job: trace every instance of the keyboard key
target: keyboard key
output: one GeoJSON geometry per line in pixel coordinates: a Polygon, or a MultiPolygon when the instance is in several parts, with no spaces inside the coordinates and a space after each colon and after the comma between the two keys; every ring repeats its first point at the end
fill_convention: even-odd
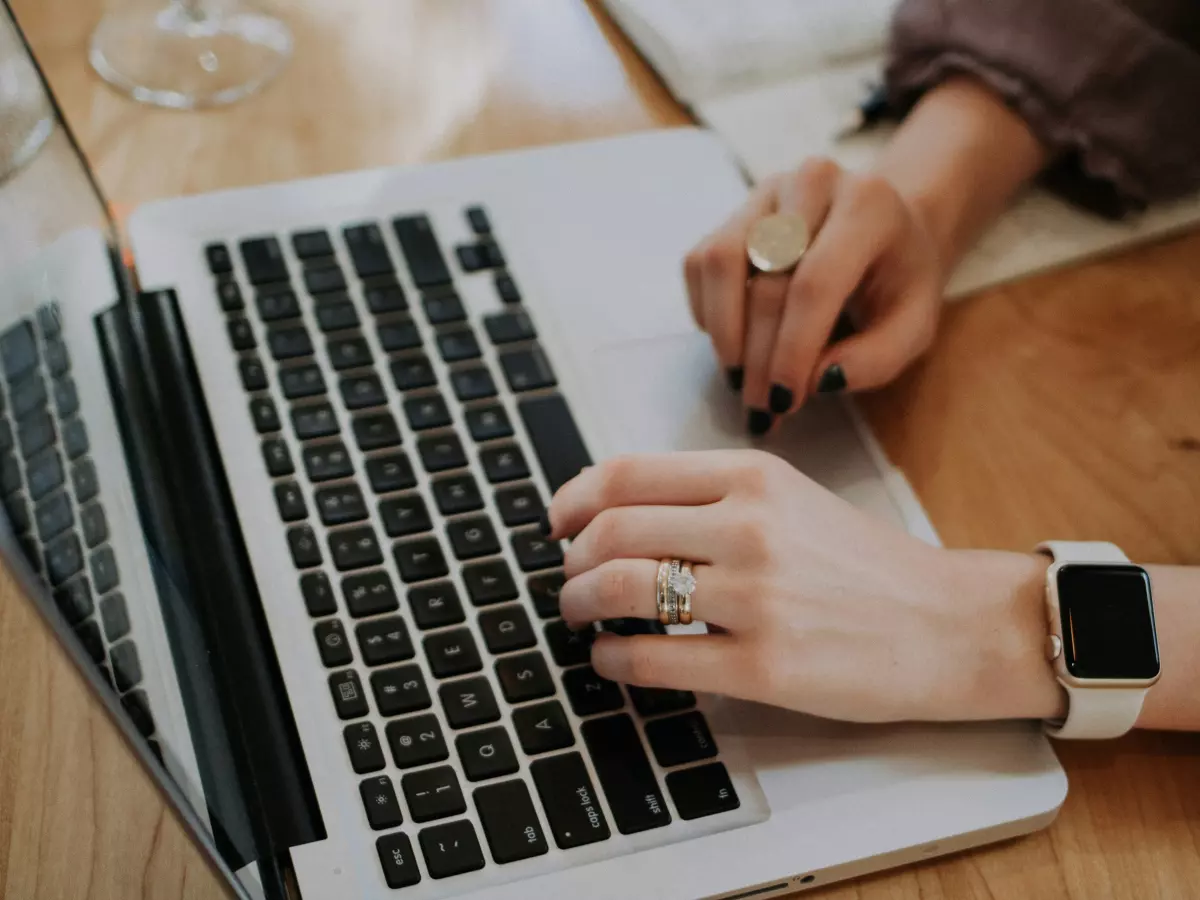
{"type": "Polygon", "coordinates": [[[371,312],[376,315],[404,312],[408,309],[407,299],[400,285],[389,279],[386,282],[382,280],[375,284],[366,286],[364,291],[367,304],[371,312]]]}
{"type": "Polygon", "coordinates": [[[497,393],[496,385],[489,370],[484,366],[480,365],[454,371],[451,375],[451,382],[455,395],[459,401],[465,403],[495,397],[497,393]]]}
{"type": "Polygon", "coordinates": [[[269,438],[262,442],[262,452],[268,473],[273,477],[280,477],[294,474],[294,465],[287,444],[280,438],[269,438]]]}
{"type": "Polygon", "coordinates": [[[149,702],[144,690],[135,690],[122,697],[121,702],[123,707],[134,723],[139,732],[145,737],[150,737],[155,732],[155,723],[149,707],[149,702]]]}
{"type": "Polygon", "coordinates": [[[372,222],[346,227],[343,231],[343,236],[352,259],[356,272],[360,278],[367,278],[394,272],[394,268],[379,227],[372,222]]]}
{"type": "Polygon", "coordinates": [[[476,205],[468,208],[465,213],[469,224],[474,232],[481,235],[491,232],[491,226],[485,209],[481,206],[476,205]]]}
{"type": "Polygon", "coordinates": [[[507,701],[514,704],[550,696],[555,693],[555,687],[542,653],[534,651],[516,656],[505,657],[497,661],[495,668],[502,691],[507,701]]]}
{"type": "Polygon", "coordinates": [[[328,668],[335,668],[350,665],[353,661],[353,654],[345,633],[341,620],[333,619],[317,624],[314,628],[314,634],[323,664],[328,668]]]}
{"type": "Polygon", "coordinates": [[[498,243],[494,240],[487,240],[481,242],[479,246],[484,256],[485,264],[488,268],[502,268],[506,265],[506,261],[502,251],[498,243]]]}
{"type": "Polygon", "coordinates": [[[445,402],[440,394],[435,393],[424,396],[409,398],[404,401],[404,409],[409,425],[414,431],[418,431],[444,427],[451,424],[451,418],[445,402]]]}
{"type": "Polygon", "coordinates": [[[573,710],[577,716],[585,717],[604,712],[611,712],[624,707],[624,700],[619,685],[598,675],[591,666],[569,670],[563,674],[563,685],[573,710]]]}
{"type": "Polygon", "coordinates": [[[408,600],[415,622],[420,629],[425,630],[462,622],[465,618],[455,585],[450,582],[439,582],[432,584],[422,585],[409,589],[408,600]]]}
{"type": "Polygon", "coordinates": [[[406,584],[444,577],[449,571],[440,545],[435,537],[395,544],[393,551],[394,557],[402,579],[406,584]]]}
{"type": "Polygon", "coordinates": [[[318,365],[310,364],[281,369],[279,376],[282,392],[286,399],[292,400],[321,395],[326,392],[326,384],[322,373],[318,365]]]}
{"type": "Polygon", "coordinates": [[[311,568],[321,565],[322,556],[318,542],[311,528],[305,524],[289,528],[287,535],[290,550],[295,566],[300,569],[311,568]]]}
{"type": "Polygon", "coordinates": [[[346,295],[342,293],[317,296],[314,306],[319,328],[324,334],[359,327],[360,321],[356,308],[346,295]]]}
{"type": "Polygon", "coordinates": [[[537,641],[528,617],[523,608],[517,604],[487,611],[480,614],[478,621],[488,650],[496,655],[535,646],[537,641]]]}
{"type": "Polygon", "coordinates": [[[436,880],[484,868],[485,862],[474,828],[469,820],[461,820],[442,825],[434,826],[420,831],[418,837],[430,876],[436,880]]]}
{"type": "Polygon", "coordinates": [[[380,324],[378,328],[378,336],[381,345],[386,352],[397,352],[419,348],[423,343],[420,333],[415,323],[408,319],[380,324]]]}
{"type": "Polygon", "coordinates": [[[440,724],[434,715],[422,715],[388,722],[386,732],[396,765],[402,769],[411,768],[447,759],[449,754],[440,724]]]}
{"type": "Polygon", "coordinates": [[[52,585],[57,586],[62,584],[82,570],[84,564],[82,547],[78,537],[72,532],[68,532],[45,547],[45,562],[48,576],[52,585]]]}
{"type": "Polygon", "coordinates": [[[513,533],[511,542],[519,564],[523,571],[530,572],[542,569],[563,566],[563,555],[560,542],[544,539],[538,529],[526,531],[513,533]]]}
{"type": "Polygon", "coordinates": [[[331,264],[306,267],[303,274],[306,290],[313,295],[345,290],[347,286],[346,280],[339,266],[335,262],[331,264]]]}
{"type": "Polygon", "coordinates": [[[467,466],[467,459],[464,450],[457,436],[451,433],[422,437],[418,443],[418,451],[425,468],[430,474],[467,466]]]}
{"type": "Polygon", "coordinates": [[[408,391],[435,386],[437,382],[437,377],[427,357],[422,353],[408,355],[393,361],[390,367],[394,384],[399,391],[408,391]]]}
{"type": "Polygon", "coordinates": [[[361,521],[367,518],[367,510],[361,491],[357,485],[349,484],[319,489],[315,494],[315,501],[322,522],[329,527],[361,521]]]}
{"type": "Polygon", "coordinates": [[[35,372],[28,375],[11,385],[9,398],[11,403],[13,416],[18,419],[22,418],[37,409],[44,408],[47,404],[47,394],[45,381],[39,372],[35,372]]]}
{"type": "Polygon", "coordinates": [[[387,885],[390,889],[397,889],[414,885],[420,882],[421,875],[409,837],[400,831],[380,837],[377,841],[376,845],[387,885]]]}
{"type": "Polygon", "coordinates": [[[376,493],[381,494],[410,489],[416,486],[416,479],[410,463],[405,454],[398,452],[368,459],[366,468],[369,482],[376,493]]]}
{"type": "Polygon", "coordinates": [[[344,730],[344,739],[350,758],[352,768],[356,774],[365,774],[382,770],[386,764],[383,750],[375,726],[368,721],[347,726],[344,730]]]}
{"type": "Polygon", "coordinates": [[[371,364],[372,360],[371,351],[365,340],[357,336],[332,339],[327,342],[327,350],[331,365],[338,371],[343,371],[363,367],[371,364]]]}
{"type": "Polygon", "coordinates": [[[451,522],[447,527],[447,532],[457,560],[469,560],[498,553],[500,549],[500,544],[490,520],[484,516],[478,516],[451,522]]]}
{"type": "Polygon", "coordinates": [[[93,586],[97,594],[104,594],[119,585],[119,575],[114,553],[110,546],[104,546],[92,553],[89,560],[93,586]]]}
{"type": "Polygon", "coordinates": [[[543,472],[553,494],[592,462],[568,407],[560,395],[521,399],[518,407],[543,472]]]}
{"type": "Polygon", "coordinates": [[[393,226],[414,283],[420,288],[424,288],[449,283],[451,278],[429,218],[423,215],[395,218],[393,226]]]}
{"type": "Polygon", "coordinates": [[[422,300],[424,309],[429,322],[435,326],[465,321],[466,314],[459,295],[451,289],[434,293],[427,293],[423,295],[422,300]]]}
{"type": "Polygon", "coordinates": [[[215,243],[206,246],[205,253],[210,272],[216,275],[232,272],[232,262],[227,246],[221,243],[215,243]]]}
{"type": "Polygon", "coordinates": [[[54,384],[54,393],[56,410],[60,419],[68,419],[77,412],[79,407],[78,393],[73,378],[59,378],[54,384]]]}
{"type": "Polygon", "coordinates": [[[456,747],[467,778],[473,782],[516,773],[519,767],[511,741],[506,730],[502,725],[459,735],[456,740],[456,747]]]}
{"type": "Polygon", "coordinates": [[[513,711],[512,717],[519,741],[525,753],[531,756],[573,746],[575,741],[571,728],[561,704],[557,701],[549,701],[529,706],[519,707],[513,711]]]}
{"type": "Polygon", "coordinates": [[[89,548],[93,548],[108,539],[109,531],[106,517],[103,507],[98,503],[91,503],[82,509],[80,513],[80,521],[84,542],[89,548]]]}
{"type": "Polygon", "coordinates": [[[313,346],[307,329],[302,325],[278,326],[269,329],[267,334],[268,344],[273,358],[278,361],[294,358],[309,356],[313,355],[313,346]]]}
{"type": "Polygon", "coordinates": [[[337,612],[337,608],[332,588],[327,575],[323,572],[305,574],[300,580],[301,591],[309,616],[316,617],[331,615],[337,612]]]}
{"type": "Polygon", "coordinates": [[[276,285],[260,291],[256,297],[256,305],[260,316],[264,322],[273,322],[300,317],[301,311],[296,295],[289,287],[276,285]]]}
{"type": "Polygon", "coordinates": [[[356,629],[358,643],[365,663],[369,666],[387,665],[412,658],[415,652],[404,620],[397,616],[389,616],[360,624],[356,629]]]}
{"type": "Polygon", "coordinates": [[[492,722],[500,718],[499,708],[488,680],[484,676],[453,681],[444,685],[438,690],[442,707],[452,728],[459,729],[492,722]]]}
{"type": "Polygon", "coordinates": [[[525,349],[508,351],[500,354],[499,360],[510,388],[515,393],[556,386],[556,379],[548,360],[539,346],[535,345],[525,349]]]}
{"type": "Polygon", "coordinates": [[[273,433],[279,430],[281,425],[276,407],[273,400],[269,397],[259,397],[251,400],[249,406],[256,430],[261,434],[273,433]]]}
{"type": "Polygon", "coordinates": [[[466,412],[466,420],[468,429],[474,441],[481,442],[513,436],[513,429],[504,408],[497,403],[484,406],[469,408],[466,412]]]}
{"type": "Polygon", "coordinates": [[[447,363],[453,363],[480,358],[481,350],[473,332],[467,327],[458,329],[437,334],[437,342],[442,359],[447,363]]]}
{"type": "Polygon", "coordinates": [[[305,259],[332,256],[334,251],[328,232],[322,230],[293,233],[292,240],[293,250],[298,258],[305,259]]]}
{"type": "Polygon", "coordinates": [[[98,477],[94,464],[90,459],[84,459],[75,463],[72,468],[71,476],[77,502],[83,504],[97,496],[99,492],[98,477]]]}
{"type": "Polygon", "coordinates": [[[364,716],[369,713],[369,706],[357,673],[353,670],[344,670],[333,674],[329,678],[330,689],[338,716],[343,720],[347,720],[364,716]]]}
{"type": "Polygon", "coordinates": [[[293,428],[299,440],[308,440],[335,435],[339,429],[337,417],[331,405],[327,403],[318,403],[295,407],[291,413],[293,428]]]}
{"type": "Polygon", "coordinates": [[[363,781],[360,785],[360,794],[370,827],[374,830],[379,830],[396,827],[403,823],[403,815],[391,779],[384,775],[363,781]]]}
{"type": "Polygon", "coordinates": [[[136,647],[132,641],[127,640],[110,647],[109,657],[115,685],[120,692],[124,693],[142,681],[143,673],[136,647]]]}
{"type": "Polygon", "coordinates": [[[10,494],[3,499],[4,508],[9,517],[14,533],[21,534],[29,530],[32,526],[30,508],[24,497],[19,494],[10,494]]]}
{"type": "Polygon", "coordinates": [[[546,625],[544,633],[553,658],[559,667],[569,667],[590,662],[590,651],[596,633],[590,626],[580,631],[573,631],[563,620],[556,620],[546,625]]]}
{"type": "Polygon", "coordinates": [[[47,341],[44,347],[44,356],[48,368],[52,376],[57,377],[68,371],[70,367],[70,357],[63,339],[55,337],[47,341]]]}
{"type": "Polygon", "coordinates": [[[514,527],[539,522],[544,511],[544,507],[537,489],[533,484],[523,484],[496,491],[495,498],[502,520],[507,527],[514,527]]]}
{"type": "Polygon", "coordinates": [[[354,474],[353,464],[345,447],[341,442],[337,442],[316,446],[306,446],[302,452],[305,469],[310,480],[317,483],[329,480],[348,477],[354,474]]]}
{"type": "Polygon", "coordinates": [[[482,509],[484,504],[474,478],[469,474],[444,477],[433,481],[434,498],[442,515],[449,516],[482,509]]]}
{"type": "Polygon", "coordinates": [[[549,851],[546,838],[525,783],[519,779],[475,789],[473,797],[483,830],[495,861],[500,864],[508,863],[543,855],[549,851]]]}
{"type": "Polygon", "coordinates": [[[400,537],[427,532],[432,529],[432,523],[423,499],[419,495],[411,494],[386,500],[380,503],[379,509],[387,534],[392,537],[400,537]]]}
{"type": "Polygon", "coordinates": [[[239,359],[239,371],[244,389],[249,392],[264,390],[268,387],[268,380],[261,362],[256,356],[239,359]]]}
{"type": "Polygon", "coordinates": [[[2,359],[5,376],[10,382],[34,368],[38,361],[38,350],[31,323],[23,320],[0,335],[0,359],[2,359]]]}
{"type": "Polygon", "coordinates": [[[510,444],[484,448],[480,454],[481,463],[490,482],[494,484],[528,478],[530,473],[521,449],[515,444],[510,444]]]}
{"type": "Polygon", "coordinates": [[[670,773],[666,776],[666,784],[681,818],[685,820],[691,820],[734,810],[740,806],[740,802],[725,766],[719,762],[670,773]]]}
{"type": "Polygon", "coordinates": [[[44,338],[49,338],[61,333],[61,311],[56,301],[52,301],[37,308],[36,315],[37,322],[44,338]]]}
{"type": "Polygon", "coordinates": [[[717,747],[705,720],[700,712],[695,711],[646,723],[644,731],[660,767],[668,768],[711,758],[717,754],[717,747]]]}
{"type": "MultiPolygon", "coordinates": [[[[75,629],[75,633],[81,642],[85,651],[91,659],[98,663],[105,661],[105,651],[104,644],[99,627],[93,619],[84,622],[75,629]]],[[[112,686],[116,691],[115,682],[112,686]]]]}
{"type": "Polygon", "coordinates": [[[22,474],[18,462],[12,454],[4,454],[0,466],[0,492],[7,494],[20,490],[22,486],[22,474]]]}
{"type": "Polygon", "coordinates": [[[575,752],[532,761],[530,771],[543,805],[556,845],[562,850],[607,840],[611,835],[605,815],[597,800],[596,793],[581,755],[575,752]]]}
{"type": "MultiPolygon", "coordinates": [[[[52,419],[48,412],[40,411],[27,417],[18,423],[18,440],[23,458],[28,459],[53,444],[56,437],[55,427],[52,419]]],[[[15,490],[20,483],[20,473],[18,468],[17,473],[17,485],[5,486],[5,491],[15,490]]],[[[64,444],[67,437],[64,433],[64,444]]]]}
{"type": "MultiPolygon", "coordinates": [[[[0,452],[7,453],[13,449],[14,445],[14,437],[11,423],[6,419],[0,419],[0,452]]],[[[0,400],[0,408],[4,401],[0,400]]]]}
{"type": "Polygon", "coordinates": [[[307,517],[307,510],[303,494],[296,482],[285,482],[275,485],[275,499],[283,522],[293,522],[302,520],[307,517]]]}
{"type": "Polygon", "coordinates": [[[80,577],[68,581],[56,590],[53,595],[56,605],[70,625],[76,624],[91,616],[94,610],[94,604],[90,584],[86,577],[80,577]]]}
{"type": "Polygon", "coordinates": [[[445,678],[479,671],[483,666],[473,637],[467,629],[460,628],[430,635],[424,639],[424,651],[432,672],[438,678],[445,678]]]}
{"type": "Polygon", "coordinates": [[[401,443],[401,436],[393,416],[386,412],[357,416],[351,423],[358,448],[364,452],[399,446],[401,443]]]}
{"type": "Polygon", "coordinates": [[[632,834],[670,824],[671,817],[632,720],[628,715],[615,715],[587,721],[582,726],[582,733],[618,829],[623,834],[632,834]]]}
{"type": "Polygon", "coordinates": [[[633,705],[641,716],[646,717],[689,709],[695,706],[696,698],[693,692],[668,689],[627,686],[633,705]]]}
{"type": "Polygon", "coordinates": [[[512,277],[506,272],[497,272],[495,276],[495,285],[497,293],[504,304],[509,305],[520,304],[522,300],[520,293],[512,277]]]}
{"type": "Polygon", "coordinates": [[[36,511],[36,520],[39,539],[45,544],[69,528],[74,524],[74,512],[69,496],[63,491],[57,491],[37,504],[36,511]]]}
{"type": "Polygon", "coordinates": [[[286,281],[288,277],[288,272],[278,240],[274,236],[242,241],[240,247],[243,261],[249,280],[256,285],[273,282],[286,281]]]}
{"type": "Polygon", "coordinates": [[[460,266],[465,273],[474,273],[487,267],[487,257],[481,245],[475,244],[467,244],[456,247],[456,255],[460,266]]]}
{"type": "Polygon", "coordinates": [[[433,704],[421,670],[415,664],[376,671],[371,676],[372,689],[382,716],[393,716],[429,708],[433,704]]]}
{"type": "Polygon", "coordinates": [[[484,325],[493,344],[498,345],[535,339],[537,335],[533,324],[527,313],[520,310],[489,315],[484,320],[484,325]]]}
{"type": "MultiPolygon", "coordinates": [[[[252,328],[247,320],[239,318],[229,320],[227,324],[227,329],[232,346],[235,350],[242,351],[254,349],[257,344],[252,328]]],[[[275,355],[276,360],[283,357],[275,355]]]]}
{"type": "Polygon", "coordinates": [[[344,403],[348,409],[355,410],[386,404],[387,397],[380,379],[375,374],[365,374],[341,379],[340,388],[341,394],[344,403]]]}
{"type": "Polygon", "coordinates": [[[472,604],[480,607],[515,599],[519,596],[519,592],[505,561],[501,559],[463,567],[462,573],[472,604]]]}
{"type": "Polygon", "coordinates": [[[361,618],[399,609],[399,603],[387,572],[381,570],[346,577],[342,581],[342,594],[352,618],[361,618]]]}
{"type": "Polygon", "coordinates": [[[245,303],[238,283],[231,278],[222,278],[217,281],[217,296],[222,310],[226,312],[242,312],[245,308],[245,303]]]}

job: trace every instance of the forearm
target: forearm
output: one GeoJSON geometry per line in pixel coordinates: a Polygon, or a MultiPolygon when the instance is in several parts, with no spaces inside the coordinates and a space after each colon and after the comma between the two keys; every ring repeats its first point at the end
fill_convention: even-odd
{"type": "Polygon", "coordinates": [[[1020,188],[1048,164],[1046,151],[1021,118],[985,87],[970,79],[961,78],[948,81],[926,94],[907,116],[877,163],[876,170],[891,181],[922,218],[938,246],[945,279],[983,231],[1002,212],[1020,188]]]}

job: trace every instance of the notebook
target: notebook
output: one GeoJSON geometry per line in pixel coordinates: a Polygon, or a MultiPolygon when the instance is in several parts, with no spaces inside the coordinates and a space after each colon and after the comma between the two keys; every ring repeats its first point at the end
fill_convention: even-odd
{"type": "MultiPolygon", "coordinates": [[[[604,0],[606,7],[678,99],[724,140],[753,181],[792,167],[811,155],[825,155],[852,169],[868,169],[893,130],[887,126],[839,140],[838,135],[870,85],[880,77],[895,0],[748,0],[737,4],[719,0],[604,0]]],[[[958,297],[995,284],[1163,236],[1200,223],[1200,195],[1157,206],[1118,222],[1102,219],[1035,187],[1028,189],[961,262],[947,289],[948,296],[958,297]]]]}

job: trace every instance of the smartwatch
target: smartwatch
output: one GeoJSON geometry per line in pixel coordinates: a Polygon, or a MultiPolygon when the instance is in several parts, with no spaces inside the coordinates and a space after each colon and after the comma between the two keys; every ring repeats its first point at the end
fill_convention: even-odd
{"type": "Polygon", "coordinates": [[[1065,719],[1045,722],[1046,732],[1057,738],[1102,739],[1119,737],[1135,727],[1147,691],[1160,677],[1160,664],[1149,574],[1134,564],[1114,544],[1099,542],[1049,542],[1039,545],[1038,551],[1050,555],[1054,560],[1047,573],[1046,593],[1049,630],[1045,651],[1068,698],[1068,711],[1065,719]]]}

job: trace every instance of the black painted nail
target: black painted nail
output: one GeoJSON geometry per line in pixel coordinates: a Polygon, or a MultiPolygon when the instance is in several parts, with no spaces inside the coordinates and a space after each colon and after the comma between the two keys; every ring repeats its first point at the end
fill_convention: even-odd
{"type": "Polygon", "coordinates": [[[794,395],[791,390],[782,385],[777,384],[772,386],[769,396],[769,403],[770,411],[778,416],[788,412],[792,407],[794,400],[794,395]]]}
{"type": "Polygon", "coordinates": [[[751,434],[757,436],[765,435],[770,429],[773,422],[773,416],[768,412],[764,410],[753,409],[749,412],[748,419],[748,429],[751,434]]]}
{"type": "Polygon", "coordinates": [[[846,388],[847,384],[845,375],[839,364],[832,364],[822,375],[817,387],[818,393],[832,393],[840,391],[846,388]]]}
{"type": "Polygon", "coordinates": [[[548,537],[552,534],[553,530],[548,511],[544,511],[541,516],[540,523],[540,530],[543,536],[548,537]]]}
{"type": "Polygon", "coordinates": [[[740,366],[735,366],[726,370],[726,377],[730,388],[736,392],[741,392],[744,378],[744,368],[740,366]]]}

